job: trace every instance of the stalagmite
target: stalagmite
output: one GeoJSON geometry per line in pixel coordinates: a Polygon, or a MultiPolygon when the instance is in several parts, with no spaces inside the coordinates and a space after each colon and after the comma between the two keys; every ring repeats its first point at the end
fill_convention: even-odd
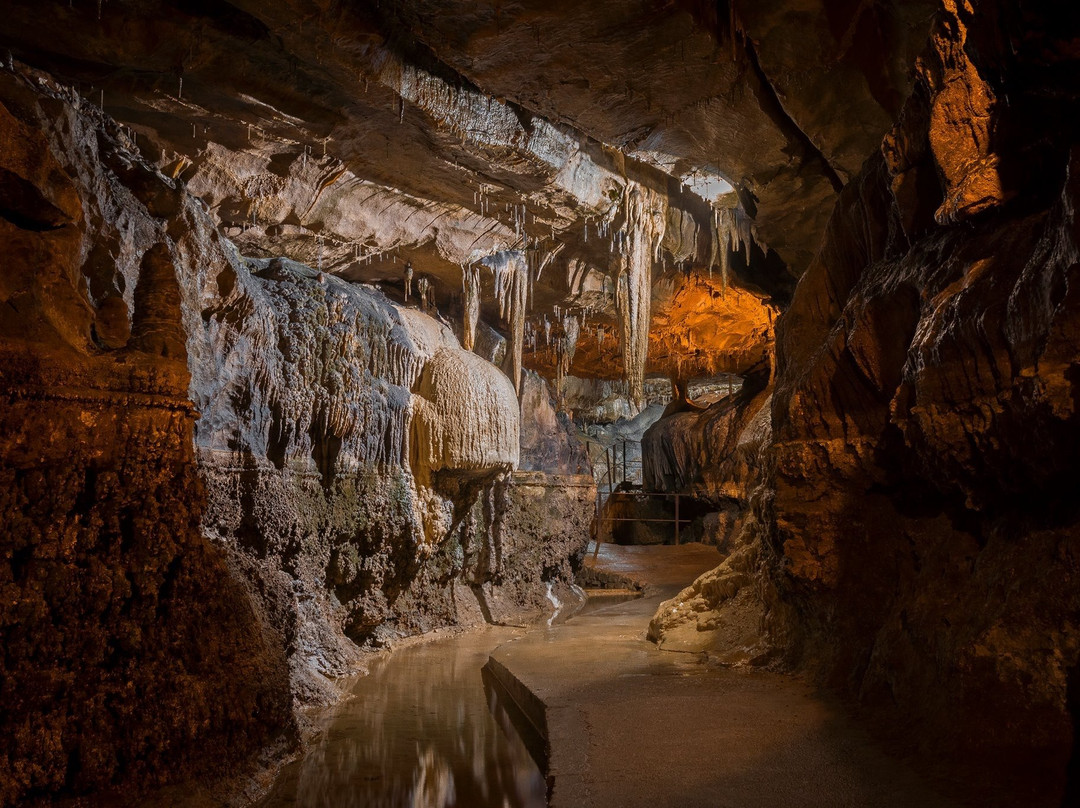
{"type": "Polygon", "coordinates": [[[404,299],[407,303],[412,293],[413,270],[411,262],[405,264],[404,273],[404,280],[405,284],[404,293],[404,299]]]}
{"type": "Polygon", "coordinates": [[[467,350],[473,350],[475,343],[476,329],[479,317],[480,301],[480,268],[475,265],[462,265],[462,275],[464,318],[463,347],[467,350]]]}

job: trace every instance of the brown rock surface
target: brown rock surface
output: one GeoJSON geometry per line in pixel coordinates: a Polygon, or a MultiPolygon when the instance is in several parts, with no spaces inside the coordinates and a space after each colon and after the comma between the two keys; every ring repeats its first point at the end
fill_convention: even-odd
{"type": "Polygon", "coordinates": [[[587,474],[590,470],[589,458],[585,447],[577,437],[577,428],[564,411],[559,410],[555,401],[551,398],[546,382],[535,373],[525,372],[520,406],[521,414],[521,455],[519,467],[522,471],[541,471],[553,474],[587,474]]]}
{"type": "Polygon", "coordinates": [[[595,496],[591,478],[507,477],[519,455],[518,409],[512,385],[498,368],[461,348],[449,328],[427,315],[393,305],[381,293],[284,259],[243,259],[218,232],[201,203],[138,156],[127,133],[68,89],[22,68],[0,71],[0,178],[6,267],[1,276],[0,363],[5,401],[0,419],[4,487],[0,622],[4,647],[0,805],[119,788],[129,793],[189,776],[240,777],[251,771],[254,752],[296,743],[292,706],[338,697],[328,678],[356,669],[361,641],[382,642],[442,625],[492,620],[522,622],[573,598],[572,567],[583,551],[595,496]]]}
{"type": "Polygon", "coordinates": [[[706,528],[729,558],[665,606],[652,625],[659,641],[736,664],[766,660],[819,673],[908,745],[954,766],[980,804],[1054,805],[1080,796],[1077,540],[1078,348],[1080,20],[1073,4],[1000,0],[514,3],[416,0],[358,5],[302,1],[57,3],[11,0],[0,33],[0,492],[0,629],[3,633],[0,805],[239,771],[257,748],[294,733],[288,702],[335,699],[331,678],[358,666],[358,643],[381,644],[440,625],[516,621],[567,598],[595,495],[562,405],[603,423],[590,437],[604,446],[651,420],[646,371],[663,371],[675,402],[645,437],[645,482],[719,507],[706,528]],[[723,371],[746,377],[741,391],[702,411],[685,401],[689,377],[723,371]],[[772,338],[773,319],[798,277],[799,285],[772,338]],[[77,92],[19,64],[45,66],[77,92]]]}
{"type": "Polygon", "coordinates": [[[189,401],[182,301],[190,302],[193,290],[183,280],[200,272],[206,247],[202,211],[130,154],[118,127],[39,75],[0,73],[0,181],[4,199],[0,230],[6,253],[0,292],[0,519],[4,524],[0,555],[0,804],[38,804],[61,791],[69,795],[146,786],[181,778],[234,776],[246,770],[249,756],[275,740],[287,744],[293,731],[285,656],[227,555],[207,540],[199,528],[206,504],[194,453],[195,410],[189,401]],[[160,219],[158,205],[173,201],[171,219],[160,219]]]}
{"type": "Polygon", "coordinates": [[[778,376],[773,402],[774,441],[766,516],[767,552],[776,554],[771,629],[801,662],[815,668],[889,724],[889,731],[955,762],[992,804],[1056,805],[1062,798],[1075,725],[1073,671],[1078,663],[1074,556],[1079,529],[1073,491],[1077,481],[1077,309],[1076,305],[1078,155],[1064,147],[1077,134],[1053,114],[1023,130],[1012,117],[1048,87],[1014,90],[1013,110],[990,101],[1018,72],[1053,84],[1059,51],[1010,48],[1001,41],[1021,34],[1000,20],[950,5],[930,45],[919,84],[886,148],[887,163],[874,156],[842,194],[819,253],[778,326],[778,376]],[[1004,194],[974,191],[991,166],[1028,165],[1020,205],[1004,194]],[[991,89],[975,78],[1000,69],[1008,64],[991,89]],[[941,172],[926,170],[930,154],[941,172]],[[1046,147],[1040,163],[1031,152],[1046,147]]]}
{"type": "Polygon", "coordinates": [[[754,378],[736,395],[729,396],[703,410],[689,409],[666,415],[647,432],[642,443],[646,489],[680,493],[714,510],[704,517],[702,541],[716,545],[726,557],[717,568],[699,576],[692,585],[660,605],[649,626],[649,637],[665,650],[707,653],[712,660],[725,665],[762,664],[774,658],[774,650],[765,628],[766,605],[776,598],[769,582],[769,556],[762,551],[761,509],[765,495],[766,457],[772,443],[770,389],[761,390],[761,378],[754,378]]]}

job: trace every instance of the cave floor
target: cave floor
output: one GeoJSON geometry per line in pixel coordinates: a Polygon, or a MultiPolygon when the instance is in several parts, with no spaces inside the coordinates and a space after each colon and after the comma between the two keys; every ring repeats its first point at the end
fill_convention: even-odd
{"type": "Polygon", "coordinates": [[[592,609],[548,631],[533,631],[494,650],[490,666],[512,691],[525,689],[543,705],[529,717],[547,731],[550,806],[711,806],[940,806],[953,805],[903,762],[883,752],[849,716],[835,698],[794,677],[780,674],[715,667],[699,655],[661,651],[644,638],[648,623],[658,605],[719,560],[714,550],[697,544],[678,547],[621,547],[603,544],[597,563],[645,585],[645,597],[592,609]]]}

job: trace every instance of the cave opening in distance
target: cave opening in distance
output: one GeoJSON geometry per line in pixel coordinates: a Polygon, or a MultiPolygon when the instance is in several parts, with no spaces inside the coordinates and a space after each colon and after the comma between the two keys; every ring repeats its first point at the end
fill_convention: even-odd
{"type": "Polygon", "coordinates": [[[0,42],[0,806],[97,805],[1069,805],[1076,801],[1077,558],[1078,356],[1078,13],[1066,4],[989,0],[556,3],[417,0],[360,4],[116,0],[47,4],[9,0],[0,42]]]}

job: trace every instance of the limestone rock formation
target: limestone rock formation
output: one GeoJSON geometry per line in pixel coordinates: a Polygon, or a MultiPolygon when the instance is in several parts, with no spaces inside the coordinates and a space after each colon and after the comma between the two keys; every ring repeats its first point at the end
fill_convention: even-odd
{"type": "Polygon", "coordinates": [[[1056,70],[1069,58],[1045,40],[1020,46],[1020,20],[980,15],[970,4],[946,4],[915,90],[881,156],[873,156],[841,196],[819,253],[778,328],[778,381],[773,399],[774,449],[766,543],[780,563],[773,578],[788,609],[776,610],[772,628],[794,654],[888,721],[904,715],[903,733],[981,773],[994,768],[993,783],[1018,804],[1058,804],[1073,740],[1076,596],[1071,558],[1079,530],[1071,490],[1076,485],[1076,374],[1077,160],[1074,125],[1054,113],[1045,93],[1060,91],[1056,70]],[[1036,81],[1013,93],[1009,106],[994,101],[1020,71],[1036,81]],[[1039,123],[1018,121],[1025,108],[1050,107],[1039,123]]]}
{"type": "Polygon", "coordinates": [[[547,384],[543,378],[529,370],[524,375],[520,407],[521,413],[521,456],[518,467],[523,471],[541,471],[553,474],[589,474],[590,462],[585,448],[577,436],[577,429],[565,411],[559,409],[550,395],[547,384]]]}
{"type": "Polygon", "coordinates": [[[766,609],[766,596],[760,589],[763,573],[757,522],[748,522],[743,535],[738,538],[738,546],[717,568],[702,575],[689,587],[660,605],[649,626],[648,637],[664,650],[707,654],[710,660],[725,665],[738,666],[768,662],[775,653],[762,627],[766,609]]]}
{"type": "MultiPolygon", "coordinates": [[[[1021,16],[983,4],[945,3],[923,54],[910,100],[899,111],[897,124],[842,192],[817,254],[778,325],[776,386],[771,403],[772,443],[757,466],[764,480],[729,560],[658,611],[650,632],[664,647],[709,651],[724,661],[776,660],[776,652],[848,693],[892,735],[943,756],[965,773],[981,798],[1012,804],[1056,805],[1069,790],[1064,774],[1074,746],[1076,645],[1070,552],[1079,530],[1068,489],[1075,484],[1075,414],[1076,308],[1071,296],[1077,256],[1075,128],[1049,98],[1075,98],[1077,88],[1061,79],[1075,55],[1052,34],[1020,34],[1064,17],[1048,11],[1021,16]]],[[[683,412],[660,421],[645,446],[652,486],[683,490],[736,489],[746,476],[731,451],[730,431],[700,431],[708,415],[683,412]]]]}
{"type": "Polygon", "coordinates": [[[285,654],[230,558],[200,531],[205,504],[193,437],[197,412],[188,397],[189,375],[185,340],[198,292],[191,282],[207,268],[217,235],[196,202],[135,157],[121,128],[39,73],[0,71],[0,237],[5,245],[5,268],[0,281],[0,520],[4,524],[0,555],[0,726],[0,805],[30,804],[62,791],[72,796],[136,784],[151,785],[190,776],[217,777],[242,773],[249,756],[274,742],[286,748],[294,737],[285,654]]]}
{"type": "Polygon", "coordinates": [[[642,439],[642,449],[644,484],[647,490],[677,492],[718,503],[727,500],[746,503],[763,476],[763,464],[760,454],[771,440],[771,403],[768,391],[754,393],[752,385],[747,385],[739,393],[727,396],[706,409],[688,409],[666,414],[648,429],[642,439]]]}
{"type": "Polygon", "coordinates": [[[839,690],[888,736],[952,767],[979,804],[1055,805],[1080,799],[1080,596],[1076,591],[1080,220],[1080,22],[1075,4],[1010,0],[472,2],[435,0],[335,4],[304,0],[7,2],[0,32],[0,604],[0,805],[37,804],[197,779],[250,774],[257,752],[277,761],[304,735],[294,707],[338,698],[333,679],[362,665],[362,650],[441,626],[524,622],[576,596],[571,583],[598,503],[595,478],[616,487],[616,443],[647,489],[686,496],[707,512],[698,531],[727,554],[724,563],[660,609],[650,631],[663,648],[709,653],[717,661],[797,670],[839,690]],[[693,403],[693,382],[724,376],[710,403],[693,403]]]}
{"type": "Polygon", "coordinates": [[[763,552],[761,509],[767,494],[765,486],[767,455],[772,442],[770,394],[756,378],[737,394],[727,396],[704,410],[692,409],[666,414],[642,438],[645,489],[675,492],[707,505],[713,510],[704,517],[702,541],[714,544],[727,556],[721,565],[698,578],[693,585],[660,606],[650,624],[649,635],[662,649],[708,653],[712,660],[731,665],[758,664],[771,660],[776,653],[765,629],[766,606],[776,600],[769,583],[767,553],[763,552]]]}
{"type": "Polygon", "coordinates": [[[513,386],[505,376],[490,364],[474,354],[461,350],[441,349],[425,364],[414,401],[412,446],[415,452],[413,468],[434,471],[451,470],[484,472],[494,469],[510,470],[518,466],[520,424],[516,414],[518,406],[513,386]]]}
{"type": "Polygon", "coordinates": [[[239,776],[257,751],[297,742],[292,707],[339,697],[329,679],[358,669],[360,646],[453,623],[520,622],[576,597],[569,583],[584,548],[593,507],[592,478],[512,477],[519,455],[519,407],[511,381],[493,364],[461,348],[450,329],[428,315],[392,304],[382,293],[286,259],[246,259],[222,236],[200,201],[137,154],[130,133],[45,75],[20,67],[0,72],[2,220],[6,254],[0,327],[4,405],[0,426],[5,525],[2,572],[3,687],[0,804],[111,789],[140,789],[191,775],[239,776]]]}

